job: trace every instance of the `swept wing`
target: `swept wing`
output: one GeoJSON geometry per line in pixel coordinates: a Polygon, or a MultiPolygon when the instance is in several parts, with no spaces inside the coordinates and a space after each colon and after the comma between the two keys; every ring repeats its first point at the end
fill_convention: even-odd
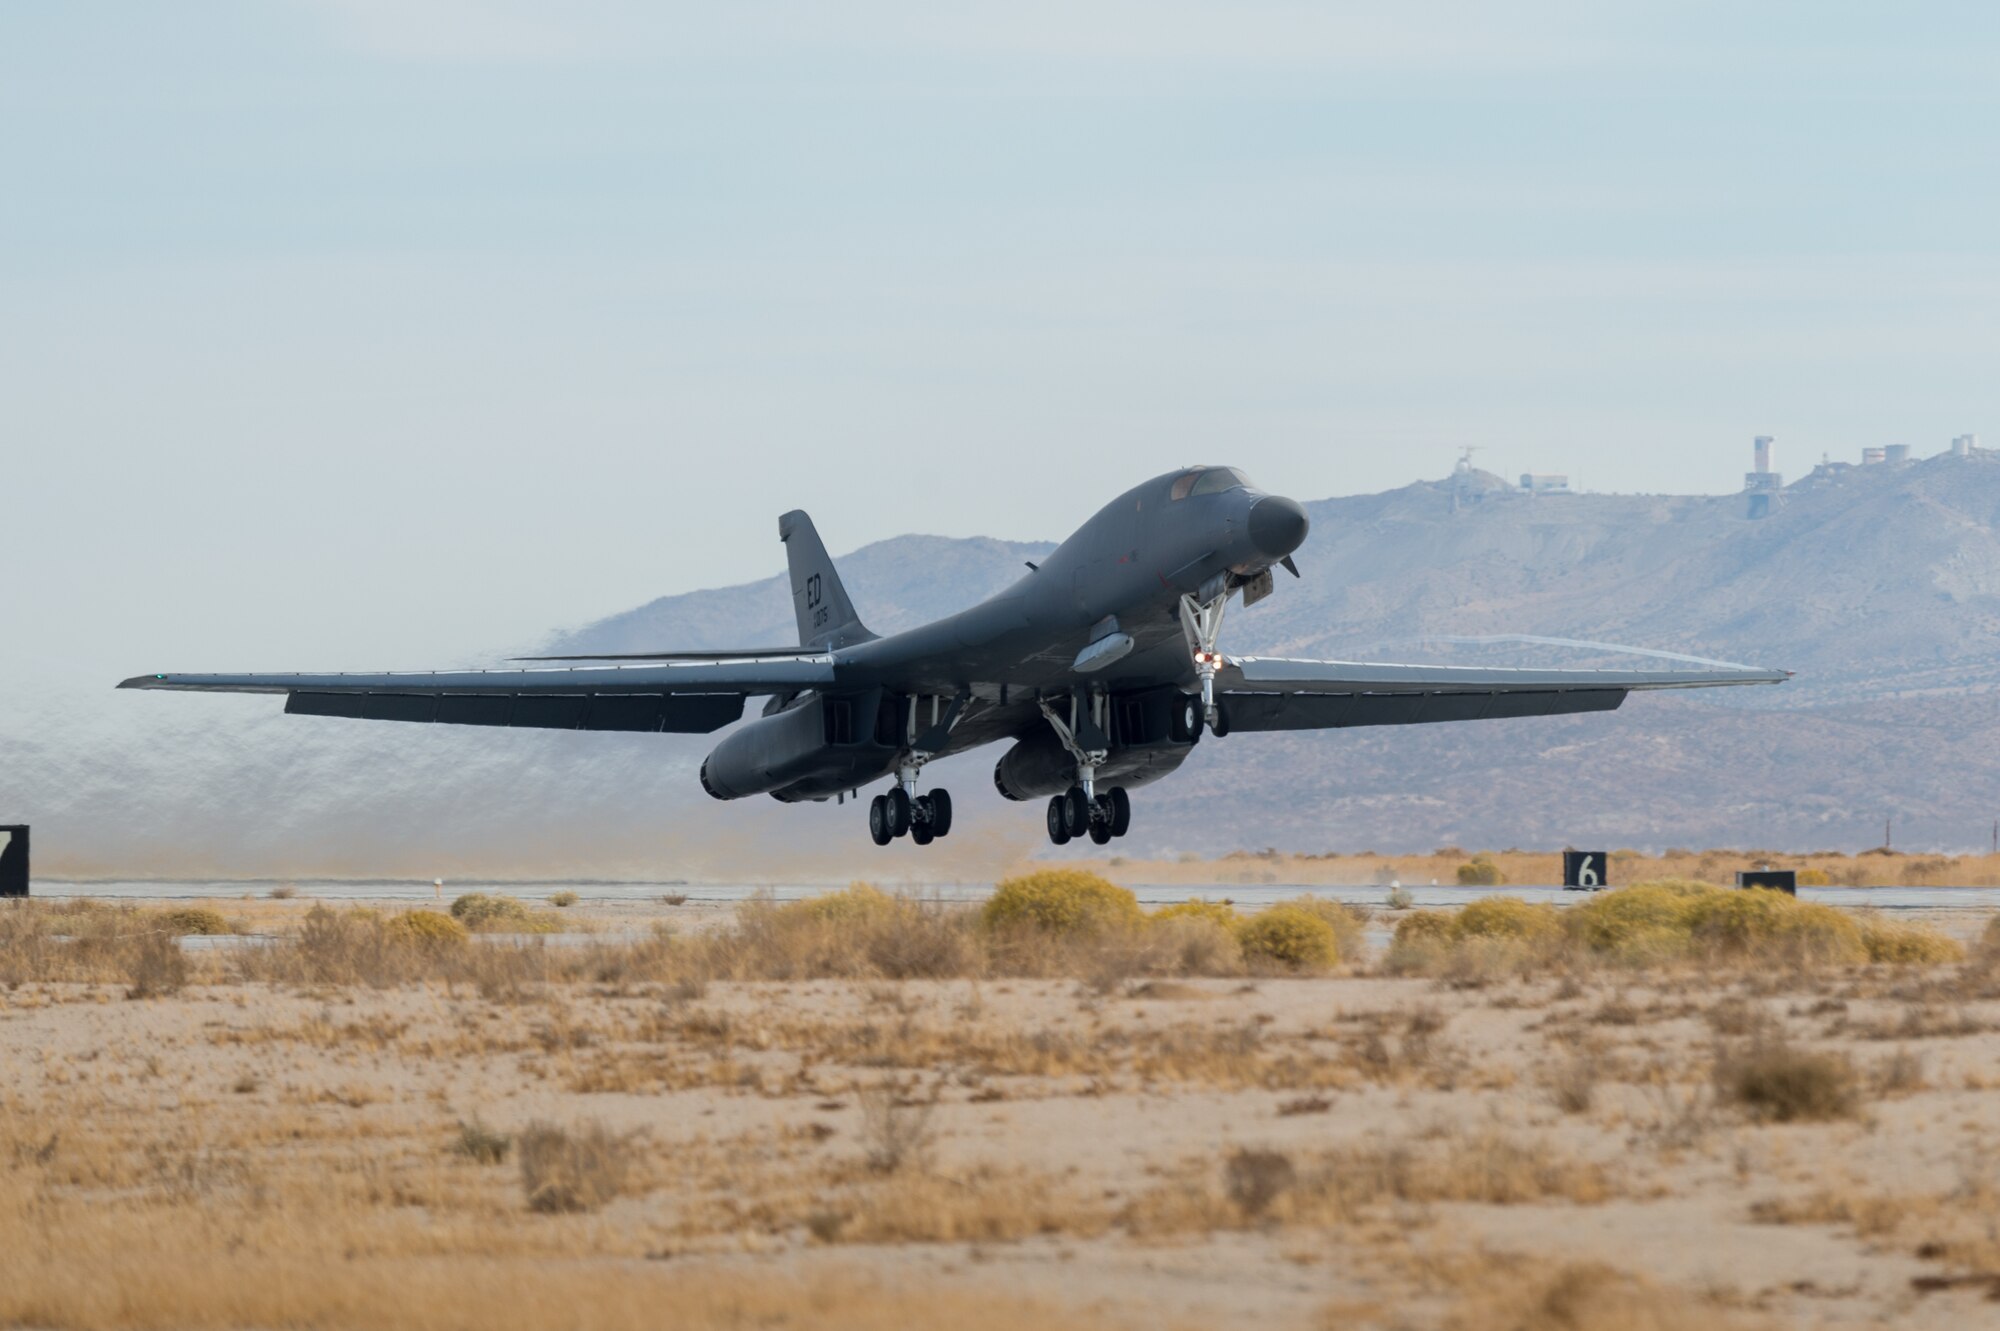
{"type": "Polygon", "coordinates": [[[748,696],[787,693],[823,686],[833,681],[833,657],[823,653],[795,652],[787,657],[654,659],[647,663],[451,671],[359,673],[152,674],[124,680],[120,688],[285,694],[287,713],[434,723],[611,731],[708,733],[739,719],[748,696]]]}
{"type": "Polygon", "coordinates": [[[1230,656],[1217,675],[1216,688],[1231,730],[1296,730],[1538,716],[1615,710],[1631,691],[1778,684],[1789,678],[1789,672],[1748,667],[1702,670],[1517,669],[1416,665],[1230,656]]]}

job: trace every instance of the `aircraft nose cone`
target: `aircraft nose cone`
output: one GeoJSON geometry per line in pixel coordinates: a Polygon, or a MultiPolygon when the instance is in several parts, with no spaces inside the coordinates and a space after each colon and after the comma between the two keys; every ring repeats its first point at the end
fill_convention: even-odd
{"type": "Polygon", "coordinates": [[[1253,545],[1262,555],[1274,561],[1289,555],[1303,543],[1309,529],[1309,519],[1303,507],[1294,500],[1279,496],[1266,496],[1256,501],[1250,510],[1248,518],[1248,534],[1253,545]]]}

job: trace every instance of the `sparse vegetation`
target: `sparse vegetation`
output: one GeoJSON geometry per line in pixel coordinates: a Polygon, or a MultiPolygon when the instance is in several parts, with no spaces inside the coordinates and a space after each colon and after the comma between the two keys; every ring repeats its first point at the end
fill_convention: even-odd
{"type": "Polygon", "coordinates": [[[475,1118],[469,1122],[462,1121],[458,1125],[453,1147],[454,1153],[480,1164],[493,1165],[504,1163],[513,1145],[512,1137],[492,1130],[475,1118]]]}
{"type": "Polygon", "coordinates": [[[203,907],[180,907],[159,911],[151,917],[155,927],[163,932],[177,936],[224,936],[236,932],[227,919],[214,909],[203,907]]]}
{"type": "Polygon", "coordinates": [[[1724,1100],[1743,1107],[1760,1120],[1781,1123],[1834,1120],[1855,1117],[1860,1107],[1859,1079],[1851,1063],[1841,1055],[1798,1048],[1779,1036],[1766,1036],[1721,1053],[1716,1060],[1715,1083],[1724,1100]]]}
{"type": "Polygon", "coordinates": [[[571,890],[560,890],[551,894],[548,899],[551,906],[560,909],[566,909],[575,905],[579,899],[578,893],[571,890]]]}
{"type": "Polygon", "coordinates": [[[482,893],[468,893],[454,899],[449,909],[452,918],[469,930],[479,932],[543,933],[560,931],[563,925],[550,914],[532,910],[516,898],[482,893]]]}
{"type": "Polygon", "coordinates": [[[1455,876],[1458,884],[1468,886],[1492,886],[1505,884],[1507,877],[1493,859],[1485,855],[1477,855],[1456,867],[1455,876]]]}
{"type": "Polygon", "coordinates": [[[614,1133],[600,1123],[590,1122],[571,1129],[538,1120],[523,1129],[518,1143],[522,1186],[529,1210],[549,1214],[596,1211],[624,1192],[630,1169],[633,1146],[631,1137],[614,1133]]]}
{"type": "MultiPolygon", "coordinates": [[[[1441,1324],[1539,1328],[1727,1326],[1734,1312],[1865,1324],[1907,1314],[1912,1253],[1945,1281],[2000,1267],[1986,1221],[2000,1194],[1982,1174],[1999,1080],[1992,973],[1869,941],[1883,921],[1852,914],[1863,951],[1837,963],[1788,947],[1782,904],[1719,940],[1697,929],[1714,888],[1698,883],[1548,912],[1518,902],[1396,915],[1392,959],[1436,948],[1412,980],[1371,961],[1358,914],[1306,897],[1246,918],[1211,901],[1104,928],[990,927],[981,908],[858,886],[797,903],[766,899],[641,937],[477,939],[441,911],[244,907],[255,929],[292,928],[269,945],[187,951],[142,908],[34,901],[0,909],[0,1213],[0,1323],[138,1330],[162,1326],[541,1325],[568,1320],[635,1330],[668,1306],[685,1326],[933,1324],[944,1305],[772,1293],[798,1274],[801,1247],[908,1298],[1021,1242],[992,1273],[1062,1262],[1061,1298],[1099,1301],[1126,1325],[1226,1324],[1254,1300],[1269,1325],[1441,1324]],[[1595,1253],[1659,1201],[1855,1231],[1853,1284],[1800,1290],[1826,1260],[1800,1265],[1779,1245],[1753,1296],[1718,1287],[1690,1295],[1592,1267],[1550,1269],[1514,1250],[1595,1253]],[[1138,1245],[1232,1230],[1214,1273],[1158,1294],[1131,1278],[1135,1263],[1177,1258],[1138,1245]],[[1339,977],[1312,977],[1236,936],[1269,914],[1333,944],[1339,977]],[[144,947],[166,944],[185,971],[145,1007],[117,1002],[144,947]],[[1898,1171],[1926,1178],[1963,1155],[1963,1184],[1915,1196],[1898,1171]],[[1848,1128],[1874,1098],[1921,1133],[1848,1128]],[[1615,1226],[1592,1208],[1616,1198],[1615,1226]]],[[[1686,1232],[1688,1251],[1739,1241],[1719,1225],[1686,1232]]],[[[983,1306],[947,1309],[955,1326],[993,1327],[983,1306]]],[[[1036,1313],[1038,1326],[1076,1323],[1068,1304],[1036,1313]]]]}

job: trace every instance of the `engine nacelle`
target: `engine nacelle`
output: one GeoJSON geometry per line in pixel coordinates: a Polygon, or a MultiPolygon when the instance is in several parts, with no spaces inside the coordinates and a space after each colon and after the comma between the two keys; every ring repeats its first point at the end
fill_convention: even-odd
{"type": "Polygon", "coordinates": [[[883,744],[876,732],[878,712],[883,711],[880,690],[842,697],[808,696],[775,713],[746,724],[726,737],[705,759],[699,772],[703,788],[714,798],[725,800],[770,793],[785,801],[823,798],[874,779],[888,769],[896,751],[893,743],[883,744]]]}

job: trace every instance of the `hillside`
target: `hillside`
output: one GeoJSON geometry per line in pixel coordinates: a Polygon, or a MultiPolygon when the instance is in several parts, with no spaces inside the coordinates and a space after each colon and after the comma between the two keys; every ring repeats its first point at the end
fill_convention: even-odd
{"type": "MultiPolygon", "coordinates": [[[[1231,650],[1369,659],[1592,663],[1599,655],[1546,647],[1443,643],[1448,636],[1523,635],[1599,640],[1794,669],[1799,677],[1781,689],[1634,699],[1613,716],[1247,738],[1206,745],[1177,778],[1145,793],[1146,835],[1204,848],[1267,843],[1288,847],[1555,844],[1570,838],[1622,844],[1719,843],[1862,847],[1879,841],[1885,816],[1938,845],[1979,845],[1994,814],[2000,765],[1991,737],[2000,723],[2000,462],[1942,457],[1793,484],[1777,513],[1751,522],[1742,497],[1524,495],[1486,473],[1308,504],[1314,531],[1298,557],[1306,576],[1230,622],[1231,650]]],[[[884,632],[919,622],[998,588],[1043,547],[911,536],[872,545],[839,562],[863,616],[884,632]]],[[[782,577],[740,587],[661,600],[561,640],[572,651],[790,640],[790,613],[782,577]]],[[[985,785],[983,769],[954,786],[985,785]]]]}
{"type": "MultiPolygon", "coordinates": [[[[1606,641],[1795,669],[1784,688],[1634,699],[1613,715],[1207,740],[1176,777],[1142,793],[1129,850],[1146,855],[1270,846],[1305,851],[1595,843],[1611,847],[1722,844],[1857,850],[1880,841],[1885,816],[1906,848],[1983,848],[2000,805],[2000,462],[1943,458],[1792,486],[1775,516],[1750,522],[1741,497],[1526,496],[1483,474],[1310,504],[1314,531],[1298,557],[1305,577],[1229,621],[1228,649],[1348,657],[1586,663],[1596,657],[1569,649],[1441,642],[1441,638],[1517,634],[1606,641]]],[[[694,779],[708,739],[390,726],[282,716],[268,699],[118,694],[93,681],[72,696],[11,699],[0,807],[33,824],[44,870],[109,874],[720,875],[979,874],[1013,855],[1047,853],[1036,810],[1003,803],[991,789],[992,750],[941,763],[934,774],[959,797],[959,830],[928,854],[869,846],[856,808],[710,802],[694,779]]],[[[906,535],[839,558],[852,595],[871,626],[889,632],[945,613],[1001,586],[1049,545],[906,535]]],[[[694,649],[790,642],[793,622],[783,578],[661,599],[548,643],[569,650],[694,649]]]]}

